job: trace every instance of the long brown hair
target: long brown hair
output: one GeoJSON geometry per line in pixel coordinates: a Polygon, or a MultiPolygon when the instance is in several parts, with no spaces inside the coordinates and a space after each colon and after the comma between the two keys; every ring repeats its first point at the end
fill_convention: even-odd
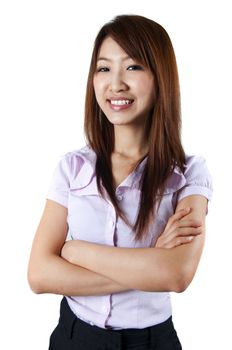
{"type": "Polygon", "coordinates": [[[104,196],[101,182],[108,194],[117,213],[134,231],[136,240],[143,239],[146,235],[149,224],[154,218],[156,205],[161,201],[167,179],[172,173],[175,165],[184,171],[185,154],[182,146],[180,133],[181,127],[180,102],[179,80],[175,56],[171,40],[163,27],[157,23],[145,17],[134,15],[120,15],[104,25],[100,30],[95,40],[87,84],[85,107],[85,120],[84,127],[86,139],[91,147],[96,153],[97,157],[96,164],[96,175],[99,192],[104,196]],[[113,38],[129,56],[149,68],[154,76],[157,88],[154,92],[155,100],[154,108],[146,122],[146,130],[149,147],[146,164],[140,182],[141,197],[136,222],[131,226],[118,204],[113,185],[113,177],[111,163],[111,154],[114,149],[114,127],[108,120],[99,106],[96,100],[93,84],[93,78],[95,74],[98,54],[102,43],[107,36],[113,38]]]}

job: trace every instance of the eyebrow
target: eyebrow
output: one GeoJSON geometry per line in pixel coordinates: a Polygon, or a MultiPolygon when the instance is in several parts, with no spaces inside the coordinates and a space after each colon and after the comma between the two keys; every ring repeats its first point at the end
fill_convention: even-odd
{"type": "MultiPolygon", "coordinates": [[[[104,57],[100,57],[96,60],[98,61],[101,61],[102,60],[111,62],[112,60],[110,58],[104,57]]],[[[133,59],[129,56],[124,56],[122,60],[124,61],[129,59],[133,59]]]]}

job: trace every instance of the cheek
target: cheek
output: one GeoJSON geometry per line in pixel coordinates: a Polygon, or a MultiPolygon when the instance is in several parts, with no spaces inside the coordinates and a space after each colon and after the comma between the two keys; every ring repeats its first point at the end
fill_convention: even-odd
{"type": "Polygon", "coordinates": [[[147,105],[153,105],[155,101],[155,92],[153,87],[148,87],[147,85],[146,89],[141,89],[140,91],[140,95],[142,98],[144,104],[147,105]]]}
{"type": "Polygon", "coordinates": [[[155,91],[154,79],[150,77],[146,77],[146,76],[136,82],[136,90],[139,96],[143,97],[146,101],[154,101],[155,91]]]}
{"type": "Polygon", "coordinates": [[[99,90],[98,86],[98,82],[96,78],[94,78],[93,81],[93,86],[96,97],[98,94],[98,90],[99,90]]]}
{"type": "Polygon", "coordinates": [[[97,83],[94,83],[93,86],[96,99],[99,105],[101,102],[101,95],[102,95],[100,91],[99,87],[97,83]]]}
{"type": "Polygon", "coordinates": [[[95,94],[95,95],[97,99],[98,100],[103,98],[103,94],[105,90],[105,83],[103,81],[96,78],[96,79],[93,80],[93,86],[95,94]]]}
{"type": "Polygon", "coordinates": [[[144,96],[149,104],[154,104],[155,100],[155,87],[153,81],[148,80],[143,86],[147,88],[146,89],[144,88],[143,90],[144,96]]]}

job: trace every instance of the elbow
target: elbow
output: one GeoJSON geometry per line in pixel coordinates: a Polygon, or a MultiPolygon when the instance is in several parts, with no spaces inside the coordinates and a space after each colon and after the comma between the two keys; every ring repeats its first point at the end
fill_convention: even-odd
{"type": "Polygon", "coordinates": [[[36,268],[29,266],[27,275],[27,279],[30,287],[32,291],[36,294],[41,294],[46,292],[45,283],[45,279],[42,273],[38,267],[36,268]]]}
{"type": "Polygon", "coordinates": [[[41,283],[41,279],[34,273],[29,272],[28,275],[28,282],[31,289],[35,294],[40,294],[44,293],[43,288],[43,284],[41,283]]]}
{"type": "Polygon", "coordinates": [[[175,283],[174,287],[172,289],[173,292],[178,293],[182,293],[186,290],[189,285],[188,281],[184,280],[180,280],[182,281],[178,281],[178,283],[175,283]]]}
{"type": "Polygon", "coordinates": [[[39,283],[33,281],[29,281],[29,285],[32,291],[36,294],[41,294],[45,293],[43,290],[43,289],[40,284],[37,284],[39,283]]]}
{"type": "Polygon", "coordinates": [[[189,271],[187,271],[183,269],[183,271],[179,271],[175,274],[174,279],[172,290],[174,292],[178,293],[182,293],[187,289],[191,282],[194,276],[194,274],[189,271]]]}

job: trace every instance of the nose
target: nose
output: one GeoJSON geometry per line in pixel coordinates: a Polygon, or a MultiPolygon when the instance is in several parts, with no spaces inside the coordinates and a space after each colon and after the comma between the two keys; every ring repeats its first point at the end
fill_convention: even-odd
{"type": "Polygon", "coordinates": [[[124,78],[123,74],[118,73],[111,76],[110,89],[110,91],[115,93],[128,90],[129,87],[124,78]]]}

